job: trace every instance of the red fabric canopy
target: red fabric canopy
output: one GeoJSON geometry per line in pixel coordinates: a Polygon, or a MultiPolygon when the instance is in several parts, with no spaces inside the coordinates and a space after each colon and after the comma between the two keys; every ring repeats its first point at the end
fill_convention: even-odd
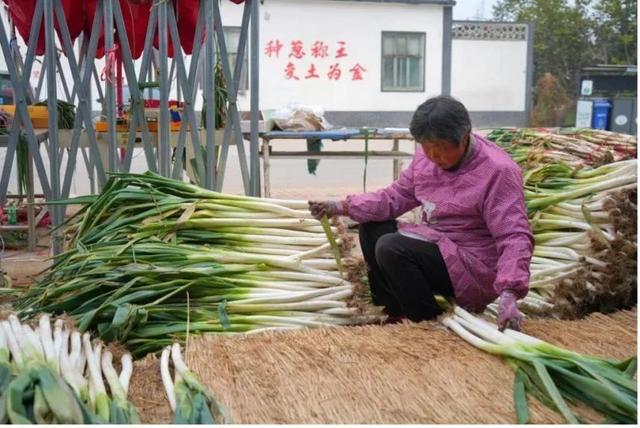
{"type": "MultiPolygon", "coordinates": [[[[130,48],[134,59],[139,58],[142,53],[152,4],[152,0],[119,0],[130,48]]],[[[72,41],[76,39],[82,32],[89,38],[91,31],[94,17],[99,4],[99,0],[61,0],[72,41]]],[[[175,12],[181,46],[184,53],[190,55],[193,49],[196,25],[198,20],[199,0],[176,0],[173,5],[175,12]]],[[[9,14],[19,33],[25,41],[29,42],[31,25],[37,0],[3,0],[8,7],[9,14]]],[[[43,55],[45,50],[44,27],[43,21],[36,47],[36,55],[43,55]]],[[[104,56],[104,25],[101,24],[96,57],[100,58],[104,56]]],[[[174,53],[170,34],[168,34],[168,54],[172,57],[174,53]]],[[[117,44],[120,37],[114,25],[114,39],[117,44]]],[[[156,31],[154,46],[159,47],[158,36],[156,31]]],[[[245,0],[228,0],[236,4],[241,4],[245,0]]],[[[59,26],[56,18],[55,27],[59,35],[59,26]]]]}
{"type": "MultiPolygon", "coordinates": [[[[31,24],[35,13],[36,4],[38,0],[3,0],[8,7],[9,14],[16,27],[18,32],[24,40],[28,42],[30,35],[31,24]]],[[[83,14],[78,12],[78,4],[77,0],[61,0],[62,7],[66,17],[67,24],[72,40],[75,40],[83,30],[84,22],[84,18],[83,14]]],[[[36,55],[43,55],[45,50],[44,17],[43,17],[39,32],[39,36],[36,47],[36,55]]],[[[57,18],[54,23],[54,27],[60,37],[60,30],[57,18]]]]}

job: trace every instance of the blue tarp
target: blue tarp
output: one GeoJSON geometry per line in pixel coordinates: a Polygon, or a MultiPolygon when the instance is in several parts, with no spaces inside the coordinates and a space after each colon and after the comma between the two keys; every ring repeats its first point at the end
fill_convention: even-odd
{"type": "Polygon", "coordinates": [[[319,139],[342,140],[351,138],[357,136],[364,136],[365,130],[371,136],[375,135],[379,136],[394,135],[398,134],[409,133],[408,128],[344,128],[319,131],[273,131],[261,133],[261,137],[267,139],[287,138],[300,139],[319,139]]]}
{"type": "Polygon", "coordinates": [[[361,134],[361,130],[356,128],[343,128],[345,129],[340,129],[317,131],[272,131],[261,134],[261,137],[266,139],[287,138],[291,138],[308,139],[312,138],[317,139],[325,139],[338,140],[347,139],[361,134]]]}

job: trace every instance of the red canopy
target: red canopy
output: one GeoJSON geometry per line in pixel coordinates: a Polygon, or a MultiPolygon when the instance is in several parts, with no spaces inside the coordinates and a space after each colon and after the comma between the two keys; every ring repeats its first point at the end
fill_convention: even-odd
{"type": "MultiPolygon", "coordinates": [[[[152,4],[152,0],[118,0],[122,11],[126,31],[133,58],[139,58],[142,53],[152,4]]],[[[94,17],[99,4],[99,0],[61,0],[72,42],[83,32],[88,37],[90,36],[94,17]]],[[[187,54],[192,54],[200,0],[180,0],[173,3],[182,50],[187,54]]],[[[31,25],[37,0],[4,0],[8,7],[9,14],[19,33],[25,41],[29,42],[31,25]]],[[[43,21],[36,47],[36,55],[43,55],[45,50],[44,27],[43,21]]],[[[104,25],[101,24],[96,57],[100,58],[104,56],[104,25]]],[[[173,46],[169,34],[168,47],[169,56],[173,56],[173,46]]],[[[114,39],[117,43],[121,36],[114,27],[114,39]]],[[[159,47],[157,32],[154,41],[154,47],[159,47]]],[[[245,0],[228,0],[236,4],[241,4],[245,0]]],[[[55,28],[59,35],[60,30],[56,19],[55,28]]]]}
{"type": "MultiPolygon", "coordinates": [[[[24,40],[28,42],[30,35],[30,31],[33,17],[35,13],[35,7],[38,0],[3,0],[8,7],[8,11],[11,18],[15,25],[18,32],[24,40]]],[[[83,14],[78,12],[77,0],[61,0],[62,6],[67,19],[67,23],[72,40],[75,40],[83,30],[84,20],[83,14]]],[[[44,17],[40,27],[38,42],[36,46],[36,55],[43,55],[45,50],[44,17]]],[[[60,36],[60,29],[57,20],[55,20],[54,27],[60,36]]]]}

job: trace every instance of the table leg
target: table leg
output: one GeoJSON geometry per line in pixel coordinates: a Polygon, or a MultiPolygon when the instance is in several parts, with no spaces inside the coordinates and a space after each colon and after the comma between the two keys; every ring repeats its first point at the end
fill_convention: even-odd
{"type": "Polygon", "coordinates": [[[263,139],[262,144],[263,169],[264,194],[264,197],[268,198],[271,197],[270,182],[270,156],[269,151],[270,149],[269,140],[263,139]]]}
{"type": "Polygon", "coordinates": [[[34,179],[33,162],[33,158],[30,147],[28,150],[28,157],[27,166],[28,170],[27,177],[27,214],[28,236],[28,250],[31,252],[35,251],[37,242],[36,234],[35,211],[34,203],[35,203],[34,179]]]}
{"type": "MultiPolygon", "coordinates": [[[[401,165],[401,159],[395,158],[393,160],[393,179],[394,181],[398,179],[400,175],[401,165]]],[[[395,153],[399,151],[399,140],[397,139],[393,139],[393,145],[392,149],[395,153]]]]}

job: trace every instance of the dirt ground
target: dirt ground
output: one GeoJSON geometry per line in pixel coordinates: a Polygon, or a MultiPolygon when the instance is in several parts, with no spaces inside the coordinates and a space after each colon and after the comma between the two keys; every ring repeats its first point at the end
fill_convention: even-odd
{"type": "MultiPolygon", "coordinates": [[[[192,339],[186,352],[186,362],[199,379],[230,412],[235,423],[255,424],[516,424],[513,402],[513,371],[501,358],[474,348],[437,322],[406,323],[393,325],[325,328],[231,336],[205,336],[192,339]]],[[[584,354],[616,359],[624,359],[637,354],[637,314],[635,310],[608,315],[594,314],[580,321],[530,320],[525,322],[523,331],[549,342],[584,354]]],[[[170,423],[171,419],[159,373],[159,360],[152,355],[136,362],[129,397],[139,410],[144,423],[170,423]]],[[[530,397],[531,422],[535,424],[563,424],[564,418],[530,397]]],[[[581,406],[578,413],[589,422],[600,422],[602,417],[581,406]]]]}

